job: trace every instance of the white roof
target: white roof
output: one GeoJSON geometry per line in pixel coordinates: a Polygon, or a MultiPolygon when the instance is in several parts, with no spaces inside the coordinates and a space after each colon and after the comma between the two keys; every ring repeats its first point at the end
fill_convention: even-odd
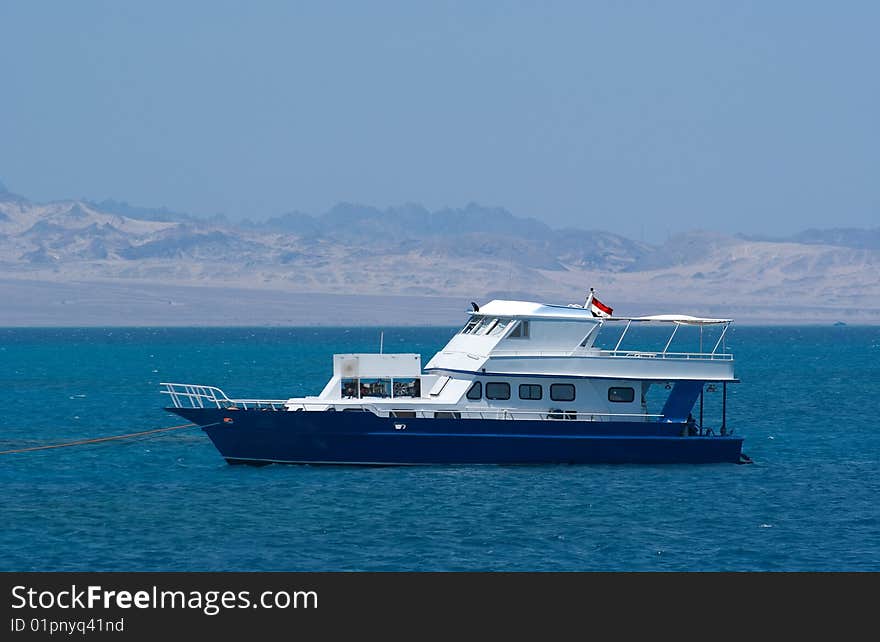
{"type": "Polygon", "coordinates": [[[490,316],[520,318],[546,318],[562,320],[595,320],[590,311],[580,307],[570,307],[544,304],[532,302],[500,300],[493,300],[480,307],[479,311],[470,313],[490,316]]]}
{"type": "Polygon", "coordinates": [[[609,320],[671,322],[683,324],[695,325],[729,323],[732,319],[703,318],[686,315],[656,315],[640,317],[612,317],[603,319],[594,317],[590,311],[578,305],[563,306],[522,301],[494,300],[480,307],[479,311],[472,311],[468,313],[509,318],[539,318],[560,320],[605,321],[609,320]]]}

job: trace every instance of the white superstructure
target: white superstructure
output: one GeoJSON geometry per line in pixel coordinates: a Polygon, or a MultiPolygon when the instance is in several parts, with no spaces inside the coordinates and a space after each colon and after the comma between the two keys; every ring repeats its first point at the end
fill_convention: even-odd
{"type": "MultiPolygon", "coordinates": [[[[249,408],[260,402],[291,411],[366,411],[387,417],[485,418],[608,421],[645,421],[662,417],[657,412],[649,413],[646,399],[651,386],[660,384],[667,390],[680,383],[683,394],[700,395],[704,384],[735,382],[733,356],[724,351],[724,337],[732,320],[673,315],[626,318],[598,318],[582,306],[560,306],[521,301],[494,300],[479,308],[475,305],[465,326],[422,368],[420,354],[336,354],[333,359],[333,375],[318,396],[271,401],[231,400],[215,387],[195,394],[220,406],[249,408]],[[658,344],[647,350],[630,345],[642,326],[665,329],[658,344]],[[681,343],[682,328],[697,332],[699,341],[684,351],[676,351],[676,343],[681,343]],[[686,389],[699,381],[700,392],[686,389]]],[[[173,387],[180,384],[167,384],[169,393],[185,398],[193,392],[173,387]]]]}

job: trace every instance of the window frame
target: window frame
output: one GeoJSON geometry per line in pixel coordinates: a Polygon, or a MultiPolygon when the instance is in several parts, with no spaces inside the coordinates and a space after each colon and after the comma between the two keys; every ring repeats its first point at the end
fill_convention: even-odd
{"type": "Polygon", "coordinates": [[[565,402],[571,402],[575,401],[576,397],[576,388],[574,384],[566,383],[554,383],[550,385],[550,398],[552,401],[565,402]],[[566,387],[571,389],[571,398],[559,398],[555,396],[554,389],[560,387],[566,387]]]}
{"type": "Polygon", "coordinates": [[[480,329],[479,336],[490,336],[491,333],[499,323],[499,318],[493,318],[490,322],[480,329]]]}
{"type": "Polygon", "coordinates": [[[516,321],[516,325],[511,330],[507,336],[511,339],[530,339],[530,324],[528,319],[521,319],[516,321]]]}
{"type": "Polygon", "coordinates": [[[523,383],[518,385],[518,394],[520,400],[543,400],[543,387],[541,384],[523,383]],[[523,397],[523,389],[525,388],[533,389],[536,388],[538,389],[538,397],[531,396],[523,397]]]}
{"type": "Polygon", "coordinates": [[[511,397],[511,390],[510,383],[505,381],[492,381],[490,382],[486,382],[484,393],[487,400],[509,400],[511,397]],[[489,390],[491,385],[491,387],[502,386],[506,387],[506,396],[490,396],[489,390]]]}
{"type": "Polygon", "coordinates": [[[479,322],[480,317],[472,316],[467,322],[460,332],[462,334],[470,334],[479,322]]]}
{"type": "Polygon", "coordinates": [[[473,401],[481,400],[483,397],[483,390],[482,381],[478,380],[472,383],[468,390],[466,394],[466,399],[473,401]],[[475,389],[479,390],[478,396],[471,396],[471,392],[475,389]]]}
{"type": "Polygon", "coordinates": [[[506,318],[498,318],[496,323],[491,327],[486,336],[498,337],[503,336],[507,329],[510,325],[512,319],[506,318]]]}
{"type": "Polygon", "coordinates": [[[616,403],[630,403],[634,402],[635,398],[635,391],[634,387],[624,386],[613,386],[609,387],[607,395],[609,402],[616,403]],[[612,391],[630,391],[629,399],[616,399],[612,398],[612,391]]]}

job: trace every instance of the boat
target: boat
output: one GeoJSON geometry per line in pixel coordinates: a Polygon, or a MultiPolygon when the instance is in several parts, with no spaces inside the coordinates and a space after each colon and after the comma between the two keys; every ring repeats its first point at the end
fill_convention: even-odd
{"type": "Polygon", "coordinates": [[[726,351],[725,336],[733,320],[667,314],[637,317],[617,317],[591,293],[584,304],[563,305],[495,299],[482,306],[472,302],[465,325],[422,367],[419,353],[334,354],[332,376],[318,395],[284,399],[231,398],[217,386],[163,382],[161,391],[172,401],[167,410],[201,426],[227,463],[263,465],[269,463],[352,465],[540,464],[654,464],[749,463],[742,451],[743,438],[727,425],[728,384],[736,383],[733,355],[726,351]],[[662,331],[665,343],[646,349],[630,345],[643,326],[662,331]],[[704,425],[704,401],[721,387],[720,424],[704,425]],[[684,352],[670,349],[681,329],[699,332],[699,344],[684,352]],[[704,333],[713,338],[704,349],[704,333]]]}

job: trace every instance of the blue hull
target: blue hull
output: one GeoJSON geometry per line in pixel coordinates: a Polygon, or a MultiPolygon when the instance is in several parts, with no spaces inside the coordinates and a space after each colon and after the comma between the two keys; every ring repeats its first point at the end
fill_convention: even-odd
{"type": "Polygon", "coordinates": [[[202,427],[227,462],[254,464],[277,463],[378,465],[468,464],[707,463],[740,463],[742,438],[737,436],[680,436],[684,425],[679,423],[555,421],[464,419],[383,418],[368,412],[308,412],[167,408],[173,412],[202,427]]]}

